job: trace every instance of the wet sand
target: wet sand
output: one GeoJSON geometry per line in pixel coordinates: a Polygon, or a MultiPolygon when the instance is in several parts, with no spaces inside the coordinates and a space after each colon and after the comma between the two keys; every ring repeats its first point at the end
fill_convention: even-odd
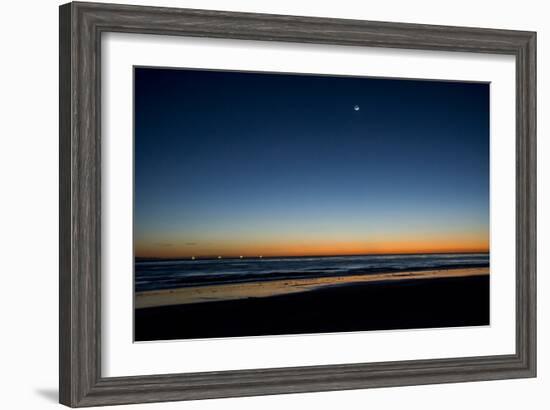
{"type": "MultiPolygon", "coordinates": [[[[489,325],[489,281],[488,268],[445,271],[424,271],[421,277],[418,272],[391,274],[375,280],[352,280],[348,277],[335,282],[333,278],[318,278],[319,281],[331,279],[331,284],[315,282],[300,283],[307,291],[291,291],[270,296],[267,290],[265,296],[245,297],[237,292],[234,299],[209,299],[214,289],[197,294],[180,292],[196,292],[199,288],[187,288],[171,291],[175,301],[194,295],[194,303],[159,305],[135,309],[135,341],[291,334],[444,327],[489,325]]],[[[169,291],[154,291],[137,297],[136,302],[140,297],[164,299],[169,291]]],[[[282,285],[263,281],[269,287],[256,289],[256,296],[268,289],[273,290],[282,285]]],[[[299,284],[286,284],[286,289],[299,289],[299,284]]],[[[245,286],[260,286],[256,283],[245,286]]]]}
{"type": "Polygon", "coordinates": [[[489,268],[467,268],[383,273],[364,275],[355,275],[293,279],[276,280],[256,282],[187,287],[183,288],[140,292],[136,293],[135,304],[135,309],[163,306],[211,302],[215,301],[243,299],[257,297],[264,297],[303,292],[330,286],[359,283],[402,280],[407,279],[427,279],[472,276],[480,275],[489,273],[489,268]]]}

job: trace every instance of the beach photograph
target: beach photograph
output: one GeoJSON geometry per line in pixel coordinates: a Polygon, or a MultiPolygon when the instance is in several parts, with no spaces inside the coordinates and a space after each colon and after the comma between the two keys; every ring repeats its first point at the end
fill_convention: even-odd
{"type": "Polygon", "coordinates": [[[490,160],[489,156],[490,88],[489,83],[308,74],[255,72],[175,68],[134,67],[134,342],[170,340],[484,326],[490,325],[490,160]]]}

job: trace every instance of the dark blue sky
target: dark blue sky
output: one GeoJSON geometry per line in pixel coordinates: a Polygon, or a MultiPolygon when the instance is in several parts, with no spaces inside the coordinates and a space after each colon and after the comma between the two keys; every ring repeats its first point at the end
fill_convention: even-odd
{"type": "Polygon", "coordinates": [[[488,246],[489,214],[489,84],[260,73],[135,68],[135,222],[136,256],[167,256],[259,254],[301,254],[486,250],[488,246]]]}

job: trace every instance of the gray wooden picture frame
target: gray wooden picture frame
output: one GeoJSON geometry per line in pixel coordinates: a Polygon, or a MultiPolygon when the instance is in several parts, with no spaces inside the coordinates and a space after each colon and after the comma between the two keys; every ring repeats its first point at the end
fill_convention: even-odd
{"type": "Polygon", "coordinates": [[[74,407],[243,396],[471,381],[535,377],[536,371],[536,33],[532,32],[272,15],[90,3],[69,3],[60,7],[60,336],[60,403],[74,407]],[[516,65],[516,335],[516,354],[476,357],[229,371],[105,378],[101,374],[101,297],[101,140],[100,93],[101,35],[106,32],[118,32],[377,47],[504,54],[515,55],[516,65]]]}

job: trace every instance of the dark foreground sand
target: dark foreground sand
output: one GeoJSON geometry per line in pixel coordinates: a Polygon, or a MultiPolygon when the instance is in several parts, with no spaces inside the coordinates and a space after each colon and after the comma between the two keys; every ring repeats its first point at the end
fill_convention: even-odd
{"type": "Polygon", "coordinates": [[[284,295],[136,309],[135,314],[135,341],[143,341],[200,338],[336,332],[397,329],[489,325],[489,275],[474,276],[346,284],[331,286],[309,291],[284,295]]]}

